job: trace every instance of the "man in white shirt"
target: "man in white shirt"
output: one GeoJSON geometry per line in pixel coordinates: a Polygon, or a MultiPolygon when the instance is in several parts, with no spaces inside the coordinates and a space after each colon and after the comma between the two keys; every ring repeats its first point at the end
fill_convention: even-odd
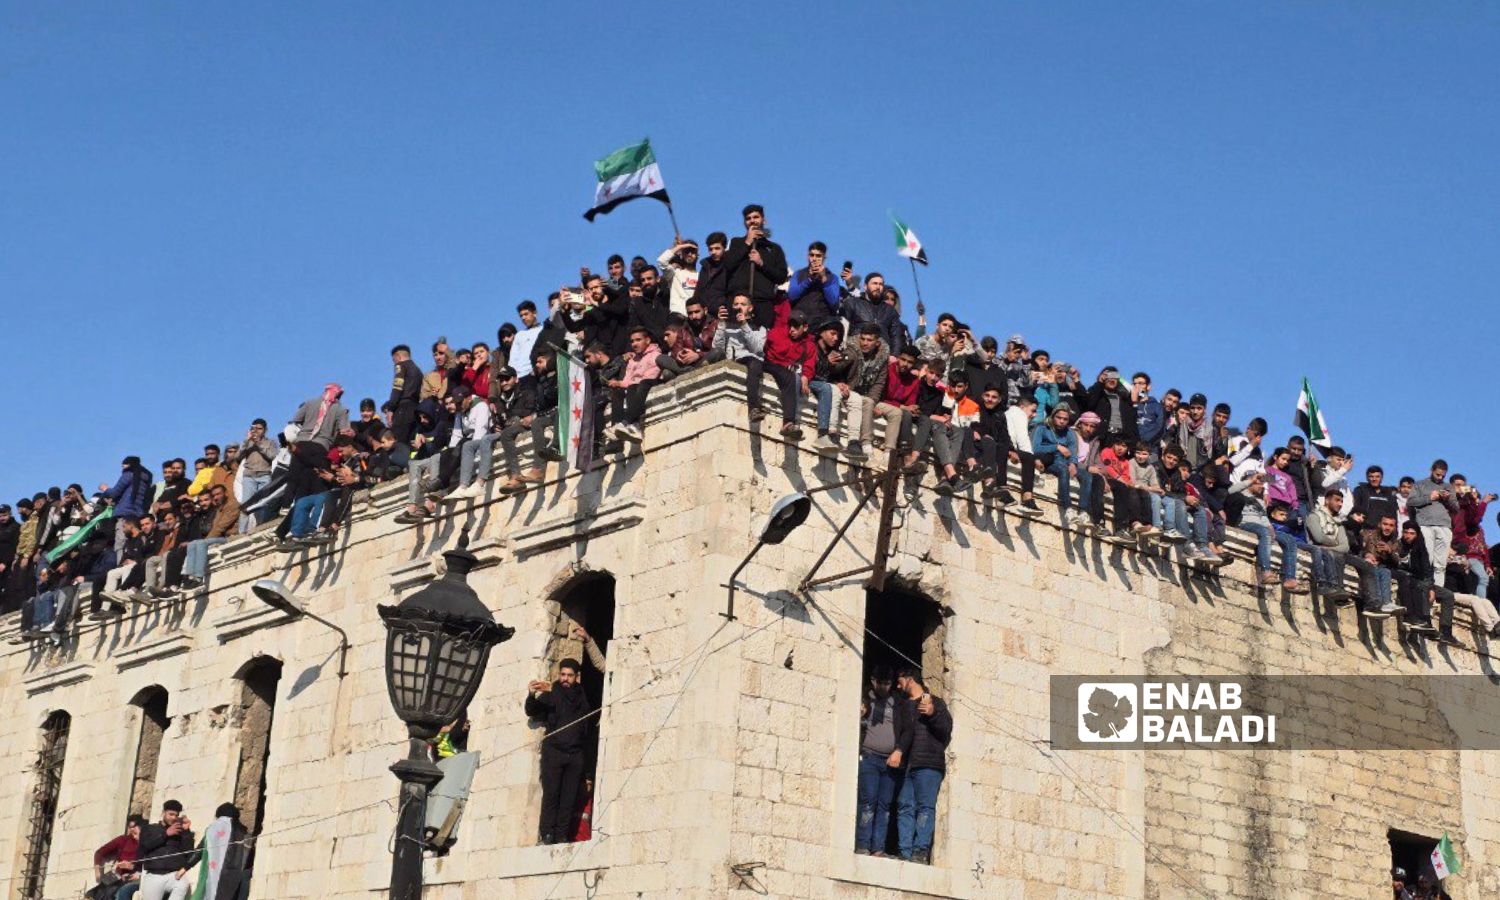
{"type": "Polygon", "coordinates": [[[509,367],[517,373],[518,380],[532,373],[531,359],[543,326],[538,316],[536,306],[531,300],[523,300],[516,308],[523,326],[515,335],[511,344],[508,361],[509,367]]]}
{"type": "Polygon", "coordinates": [[[491,433],[489,403],[464,388],[457,400],[460,412],[450,439],[450,447],[458,447],[460,460],[460,476],[458,486],[445,497],[446,502],[477,498],[482,495],[485,482],[491,470],[493,442],[500,436],[491,433]]]}

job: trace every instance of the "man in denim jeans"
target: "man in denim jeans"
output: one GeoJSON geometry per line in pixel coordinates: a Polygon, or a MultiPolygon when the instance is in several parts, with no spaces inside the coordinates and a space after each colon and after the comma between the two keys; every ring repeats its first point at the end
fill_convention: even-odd
{"type": "Polygon", "coordinates": [[[858,784],[858,812],[855,841],[855,853],[885,857],[888,844],[890,809],[901,781],[900,757],[896,750],[896,728],[897,706],[903,699],[892,693],[893,682],[891,669],[884,665],[875,667],[870,676],[870,688],[861,710],[861,739],[858,784]]]}
{"type": "Polygon", "coordinates": [[[815,450],[836,450],[839,445],[832,432],[832,413],[836,396],[842,406],[848,403],[851,392],[849,381],[853,362],[843,351],[843,325],[836,319],[827,319],[817,324],[815,346],[817,356],[814,375],[809,384],[809,389],[816,399],[817,419],[817,439],[812,443],[815,450]]]}
{"type": "Polygon", "coordinates": [[[935,828],[936,803],[946,770],[946,749],[951,739],[952,719],[944,701],[927,691],[919,672],[908,668],[898,674],[897,739],[896,762],[906,768],[898,794],[898,847],[902,860],[930,864],[935,828]]]}

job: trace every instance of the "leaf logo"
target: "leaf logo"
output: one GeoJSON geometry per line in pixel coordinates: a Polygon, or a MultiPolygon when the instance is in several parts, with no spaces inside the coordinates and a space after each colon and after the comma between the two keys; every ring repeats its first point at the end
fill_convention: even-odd
{"type": "Polygon", "coordinates": [[[1078,739],[1082,742],[1100,743],[1104,742],[1117,743],[1134,742],[1137,737],[1137,686],[1131,683],[1083,683],[1078,686],[1078,739]]]}

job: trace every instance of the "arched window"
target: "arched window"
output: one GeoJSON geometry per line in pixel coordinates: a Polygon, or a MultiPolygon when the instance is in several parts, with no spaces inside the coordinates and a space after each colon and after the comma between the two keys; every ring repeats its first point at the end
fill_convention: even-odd
{"type": "Polygon", "coordinates": [[[243,668],[239,677],[241,682],[240,697],[234,716],[240,731],[240,752],[233,800],[240,812],[241,820],[251,835],[258,835],[263,828],[266,787],[276,695],[282,669],[280,661],[267,657],[258,659],[243,668]]]}
{"type": "Polygon", "coordinates": [[[47,862],[51,843],[72,717],[67,712],[59,710],[49,715],[42,727],[41,745],[34,769],[34,785],[26,829],[26,842],[23,855],[23,872],[20,895],[25,900],[42,900],[47,862]]]}
{"type": "Polygon", "coordinates": [[[151,686],[140,691],[132,701],[132,705],[139,709],[141,720],[128,810],[128,814],[140,814],[150,819],[153,807],[152,801],[157,778],[164,735],[171,721],[167,714],[168,692],[160,686],[151,686]]]}

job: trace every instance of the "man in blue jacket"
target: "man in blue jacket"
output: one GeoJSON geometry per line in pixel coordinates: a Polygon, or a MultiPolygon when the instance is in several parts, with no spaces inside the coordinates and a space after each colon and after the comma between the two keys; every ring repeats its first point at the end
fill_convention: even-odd
{"type": "Polygon", "coordinates": [[[838,315],[840,299],[840,287],[837,279],[826,267],[826,245],[820,241],[814,241],[809,247],[807,253],[808,265],[792,274],[787,293],[794,312],[810,323],[817,323],[838,315]]]}
{"type": "MultiPolygon", "coordinates": [[[[141,465],[139,456],[127,456],[122,462],[121,475],[112,488],[101,482],[99,489],[113,508],[115,518],[130,517],[138,519],[148,511],[153,493],[153,477],[151,472],[141,465]]],[[[115,532],[114,552],[119,557],[126,541],[125,529],[117,528],[115,532]]]]}

